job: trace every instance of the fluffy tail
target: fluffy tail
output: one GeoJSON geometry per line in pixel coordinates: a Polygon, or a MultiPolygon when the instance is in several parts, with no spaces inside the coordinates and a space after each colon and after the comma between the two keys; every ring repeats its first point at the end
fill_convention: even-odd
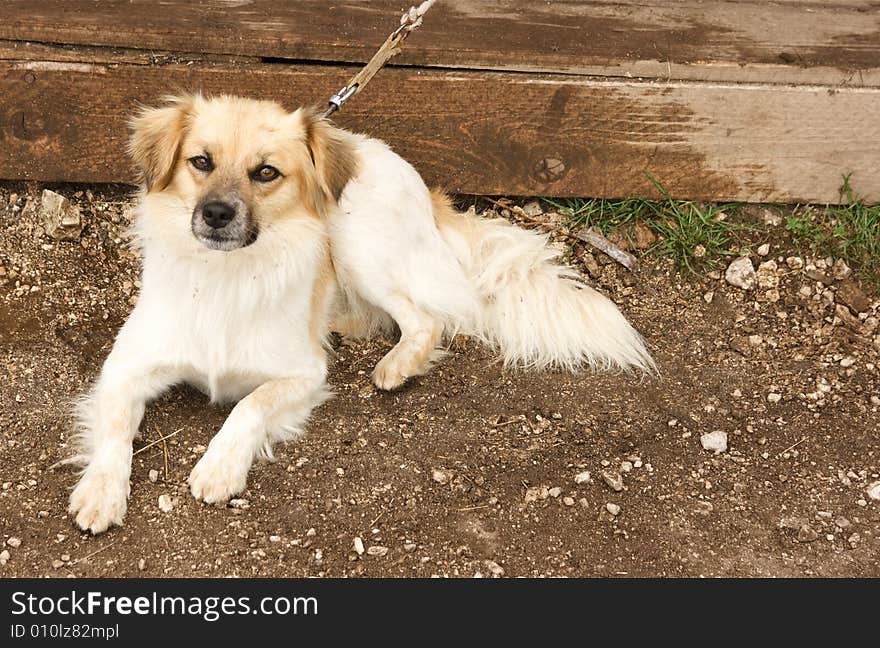
{"type": "Polygon", "coordinates": [[[502,219],[484,219],[457,212],[443,192],[435,191],[432,195],[436,223],[446,242],[453,248],[482,304],[474,333],[500,353],[506,366],[537,368],[555,367],[573,371],[582,368],[655,371],[656,367],[641,337],[609,299],[579,281],[576,271],[557,263],[558,253],[548,247],[547,237],[517,227],[502,219]]]}

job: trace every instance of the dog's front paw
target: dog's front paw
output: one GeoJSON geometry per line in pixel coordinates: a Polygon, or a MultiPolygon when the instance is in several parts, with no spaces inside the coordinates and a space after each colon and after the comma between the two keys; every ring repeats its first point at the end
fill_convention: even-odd
{"type": "Polygon", "coordinates": [[[69,513],[75,516],[75,522],[82,529],[97,534],[104,532],[112,525],[122,525],[127,507],[127,499],[130,488],[128,474],[112,469],[96,467],[88,467],[71,494],[69,502],[69,513]]]}
{"type": "Polygon", "coordinates": [[[245,488],[247,476],[250,466],[250,457],[246,460],[230,452],[225,451],[217,447],[210,447],[192,470],[188,479],[192,495],[196,498],[210,504],[227,501],[232,496],[242,492],[245,488]]]}

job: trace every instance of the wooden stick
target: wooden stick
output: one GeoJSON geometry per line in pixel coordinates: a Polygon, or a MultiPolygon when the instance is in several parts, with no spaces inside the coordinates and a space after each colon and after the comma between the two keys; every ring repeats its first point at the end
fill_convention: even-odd
{"type": "Polygon", "coordinates": [[[486,197],[488,201],[499,207],[513,211],[522,218],[540,226],[558,233],[566,237],[575,239],[588,244],[604,253],[617,262],[633,272],[637,271],[639,266],[638,261],[634,256],[616,246],[606,238],[591,228],[586,231],[573,232],[567,228],[554,226],[537,218],[529,216],[523,209],[515,205],[506,205],[490,198],[486,197]]]}
{"type": "Polygon", "coordinates": [[[403,41],[408,37],[411,32],[421,25],[423,16],[434,4],[435,0],[426,0],[417,7],[413,6],[401,16],[400,25],[387,39],[366,65],[338,92],[329,101],[329,105],[323,116],[328,117],[341,108],[344,103],[362,90],[382,67],[392,58],[400,53],[403,41]]]}

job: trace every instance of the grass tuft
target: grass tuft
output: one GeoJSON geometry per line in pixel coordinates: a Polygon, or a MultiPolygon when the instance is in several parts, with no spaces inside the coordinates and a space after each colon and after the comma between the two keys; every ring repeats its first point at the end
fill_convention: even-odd
{"type": "Polygon", "coordinates": [[[853,191],[848,174],[841,189],[841,205],[827,205],[823,210],[798,206],[786,220],[786,229],[798,244],[807,246],[815,253],[844,259],[849,265],[859,268],[863,275],[875,283],[880,282],[880,205],[869,206],[853,191]]]}

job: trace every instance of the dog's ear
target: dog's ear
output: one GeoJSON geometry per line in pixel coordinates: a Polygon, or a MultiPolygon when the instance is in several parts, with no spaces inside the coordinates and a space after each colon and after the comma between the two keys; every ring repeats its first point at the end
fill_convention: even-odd
{"type": "Polygon", "coordinates": [[[155,189],[161,191],[170,183],[173,170],[177,162],[182,139],[195,103],[195,97],[190,95],[165,98],[166,105],[159,107],[142,109],[137,115],[130,120],[131,135],[128,148],[129,154],[137,166],[142,179],[148,191],[155,189]]]}
{"type": "Polygon", "coordinates": [[[299,109],[295,114],[300,115],[305,134],[305,140],[315,169],[319,187],[327,198],[337,201],[349,181],[357,172],[357,160],[351,139],[351,135],[335,127],[314,109],[299,109]]]}

